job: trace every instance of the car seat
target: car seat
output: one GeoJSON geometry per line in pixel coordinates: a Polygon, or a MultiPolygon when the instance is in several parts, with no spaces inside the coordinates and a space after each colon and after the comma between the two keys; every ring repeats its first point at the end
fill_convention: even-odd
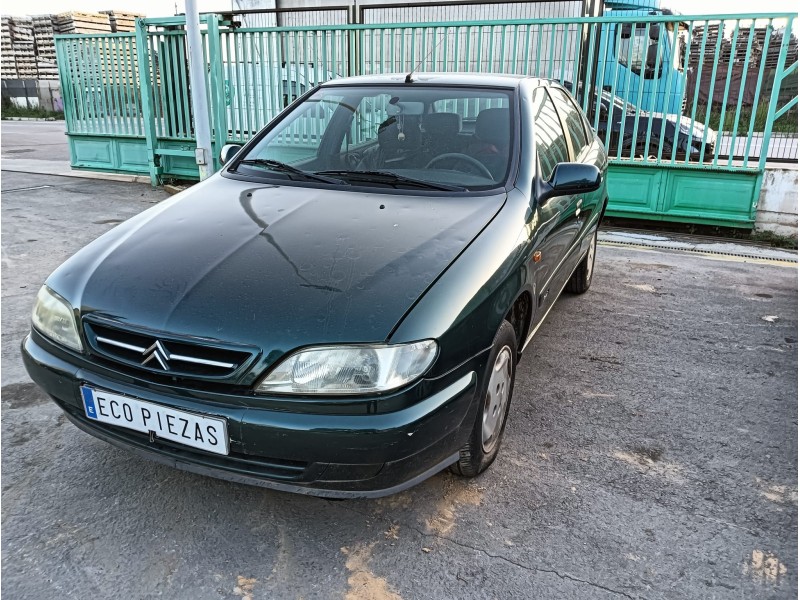
{"type": "Polygon", "coordinates": [[[507,167],[510,150],[510,112],[508,108],[489,108],[481,111],[477,116],[473,138],[468,147],[467,153],[477,159],[485,165],[496,179],[501,178],[507,167]]]}

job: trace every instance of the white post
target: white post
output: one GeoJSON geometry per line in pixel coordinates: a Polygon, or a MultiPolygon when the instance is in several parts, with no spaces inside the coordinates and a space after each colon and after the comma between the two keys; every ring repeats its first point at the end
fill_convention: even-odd
{"type": "Polygon", "coordinates": [[[213,174],[213,168],[210,117],[206,87],[206,66],[203,56],[202,39],[200,29],[199,15],[196,0],[186,0],[185,6],[186,20],[186,30],[189,64],[189,77],[196,138],[195,158],[199,169],[200,179],[203,180],[213,174]]]}

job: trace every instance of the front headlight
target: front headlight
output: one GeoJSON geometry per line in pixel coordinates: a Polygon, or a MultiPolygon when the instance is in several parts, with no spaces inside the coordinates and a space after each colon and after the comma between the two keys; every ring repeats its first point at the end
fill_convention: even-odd
{"type": "Polygon", "coordinates": [[[317,347],[301,350],[291,355],[278,365],[257,387],[256,393],[327,394],[358,394],[384,392],[399,388],[417,379],[429,368],[436,356],[437,344],[432,339],[408,344],[357,346],[317,347]]]}
{"type": "Polygon", "coordinates": [[[65,300],[46,286],[42,286],[38,293],[32,315],[32,324],[39,332],[57,342],[82,353],[83,348],[77,328],[72,308],[65,300]]]}

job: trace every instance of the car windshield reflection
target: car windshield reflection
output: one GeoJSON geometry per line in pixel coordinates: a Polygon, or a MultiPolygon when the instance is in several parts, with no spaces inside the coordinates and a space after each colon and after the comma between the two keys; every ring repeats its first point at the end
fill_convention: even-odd
{"type": "Polygon", "coordinates": [[[428,86],[344,86],[319,89],[259,139],[250,151],[236,156],[228,170],[254,178],[269,178],[337,185],[383,187],[454,192],[491,189],[503,184],[508,177],[512,136],[511,90],[481,88],[477,89],[428,86]]]}

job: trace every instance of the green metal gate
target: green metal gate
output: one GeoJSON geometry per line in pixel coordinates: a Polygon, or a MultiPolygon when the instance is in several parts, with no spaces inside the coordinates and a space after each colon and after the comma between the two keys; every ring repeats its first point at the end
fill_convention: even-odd
{"type": "MultiPolygon", "coordinates": [[[[557,79],[569,85],[609,149],[609,215],[752,227],[765,166],[774,147],[773,131],[781,128],[797,152],[797,42],[792,33],[795,14],[599,17],[595,18],[263,28],[242,28],[218,15],[202,16],[214,155],[226,142],[244,143],[295,98],[325,80],[349,75],[410,71],[460,71],[515,73],[557,79]],[[667,134],[670,122],[675,130],[693,131],[686,148],[679,147],[679,133],[667,134]],[[619,117],[626,124],[614,132],[619,117]]],[[[73,168],[149,174],[154,183],[167,178],[198,178],[183,17],[139,20],[135,34],[57,36],[56,44],[73,168]]]]}

